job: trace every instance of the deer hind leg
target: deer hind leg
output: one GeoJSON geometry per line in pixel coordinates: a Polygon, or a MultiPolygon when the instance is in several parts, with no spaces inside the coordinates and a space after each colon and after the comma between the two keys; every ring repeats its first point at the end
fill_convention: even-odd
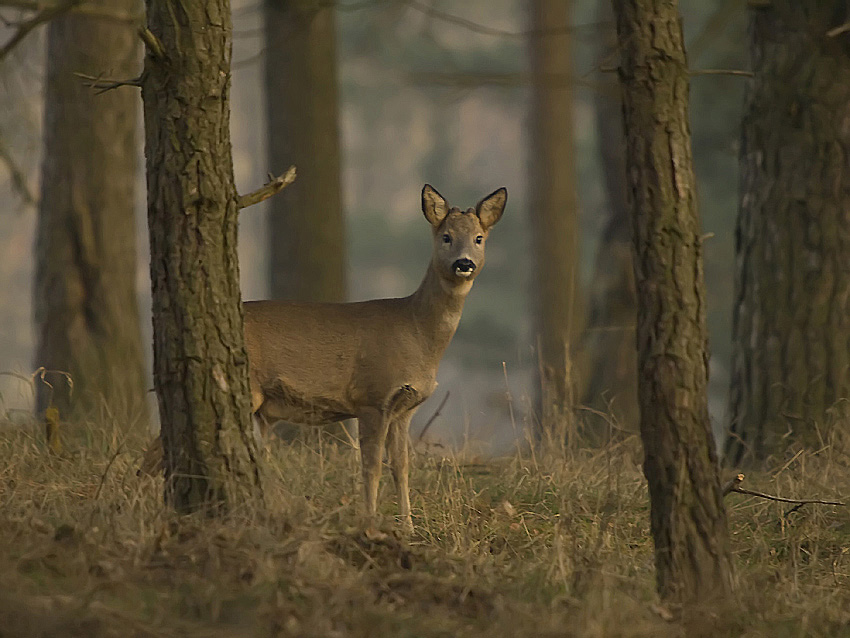
{"type": "Polygon", "coordinates": [[[384,447],[388,431],[389,421],[379,410],[370,410],[358,415],[358,421],[365,508],[368,516],[373,517],[377,511],[377,503],[378,491],[382,467],[381,467],[384,447]]]}
{"type": "Polygon", "coordinates": [[[409,493],[409,460],[408,437],[409,426],[413,412],[412,410],[397,417],[390,423],[387,440],[387,450],[396,489],[402,529],[409,534],[413,531],[409,493]]]}

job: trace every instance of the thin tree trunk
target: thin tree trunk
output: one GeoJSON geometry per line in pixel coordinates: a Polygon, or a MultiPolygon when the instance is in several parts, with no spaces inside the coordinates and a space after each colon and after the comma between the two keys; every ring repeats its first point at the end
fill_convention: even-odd
{"type": "Polygon", "coordinates": [[[143,87],[148,185],[148,215],[150,234],[154,337],[154,382],[159,401],[166,483],[165,498],[179,511],[232,507],[261,493],[256,447],[251,426],[247,358],[244,344],[237,253],[237,195],[234,183],[229,124],[229,103],[232,30],[229,0],[207,0],[178,4],[148,0],[148,26],[162,50],[148,46],[143,87]]]}
{"type": "Polygon", "coordinates": [[[689,78],[677,1],[665,0],[614,0],[622,63],[620,69],[627,140],[627,176],[634,237],[634,267],[638,298],[637,338],[639,363],[638,390],[641,415],[640,427],[645,453],[644,470],[649,486],[658,589],[664,600],[691,602],[724,595],[731,589],[731,566],[726,515],[721,496],[715,451],[707,407],[707,379],[708,363],[704,281],[688,118],[689,78]]]}
{"type": "MultiPolygon", "coordinates": [[[[50,372],[45,376],[46,383],[37,383],[37,411],[42,412],[52,404],[63,416],[90,417],[102,406],[121,421],[145,415],[145,383],[136,283],[136,259],[134,197],[137,160],[136,132],[139,96],[125,90],[98,95],[74,73],[96,75],[107,73],[129,78],[138,73],[141,51],[133,25],[105,18],[70,13],[56,18],[49,24],[44,129],[44,153],[35,258],[34,312],[36,328],[35,366],[71,374],[73,393],[63,375],[50,372]]],[[[136,0],[116,0],[120,10],[130,14],[137,11],[136,0]]]]}
{"type": "Polygon", "coordinates": [[[736,291],[733,312],[733,346],[729,409],[731,434],[726,445],[726,461],[734,463],[784,454],[790,446],[819,448],[828,440],[830,427],[846,428],[850,390],[850,223],[850,172],[846,171],[850,142],[847,114],[850,107],[850,60],[846,33],[831,38],[826,32],[847,22],[847,3],[837,0],[803,3],[779,0],[751,9],[750,34],[753,77],[748,84],[740,159],[742,193],[736,235],[736,291]]]}
{"type": "Polygon", "coordinates": [[[571,38],[569,34],[572,0],[534,0],[531,4],[531,31],[530,46],[532,78],[532,99],[530,120],[532,151],[530,178],[536,264],[535,285],[537,289],[537,327],[540,380],[540,411],[542,434],[554,441],[561,441],[572,428],[575,389],[571,363],[572,348],[581,332],[583,318],[579,271],[579,226],[574,155],[575,151],[574,139],[571,38]]]}
{"type": "MultiPolygon", "coordinates": [[[[603,230],[588,291],[588,318],[582,348],[588,362],[582,405],[590,406],[605,414],[605,419],[592,419],[585,428],[588,438],[601,443],[609,437],[607,419],[612,417],[619,431],[637,432],[639,421],[637,393],[637,351],[635,345],[636,296],[632,260],[632,236],[625,182],[625,138],[622,125],[622,107],[616,78],[608,74],[601,74],[600,85],[594,95],[596,122],[602,170],[607,198],[608,219],[603,230]]],[[[605,25],[599,59],[610,62],[617,50],[616,33],[610,0],[599,0],[597,23],[605,25]]]]}
{"type": "Polygon", "coordinates": [[[277,172],[294,163],[298,169],[298,180],[271,202],[269,226],[271,291],[274,298],[310,301],[344,301],[346,296],[345,270],[346,266],[345,234],[341,194],[335,18],[335,6],[320,0],[265,0],[266,38],[266,106],[269,135],[269,164],[272,172],[277,172]]]}

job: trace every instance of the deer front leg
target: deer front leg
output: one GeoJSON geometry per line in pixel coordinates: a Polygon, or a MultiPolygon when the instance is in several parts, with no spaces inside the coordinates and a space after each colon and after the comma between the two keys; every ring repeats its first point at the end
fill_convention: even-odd
{"type": "Polygon", "coordinates": [[[392,473],[396,488],[398,504],[400,512],[399,517],[403,531],[412,534],[413,528],[409,495],[409,462],[408,433],[413,411],[411,410],[395,418],[390,424],[387,441],[387,449],[392,473]]]}
{"type": "Polygon", "coordinates": [[[377,499],[382,466],[383,451],[388,431],[389,422],[379,410],[370,410],[358,415],[358,422],[365,509],[368,516],[373,519],[377,511],[377,499]]]}

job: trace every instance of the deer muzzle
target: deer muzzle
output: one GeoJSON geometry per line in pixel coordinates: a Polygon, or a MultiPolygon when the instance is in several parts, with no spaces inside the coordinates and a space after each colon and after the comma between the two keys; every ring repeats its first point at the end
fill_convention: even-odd
{"type": "Polygon", "coordinates": [[[476,268],[476,264],[471,260],[466,258],[462,258],[455,261],[452,266],[453,271],[457,277],[468,277],[472,275],[476,268]]]}

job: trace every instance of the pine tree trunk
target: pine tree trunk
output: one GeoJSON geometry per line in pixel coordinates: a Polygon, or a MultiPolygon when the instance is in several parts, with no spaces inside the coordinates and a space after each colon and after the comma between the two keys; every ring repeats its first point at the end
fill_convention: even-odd
{"type": "Polygon", "coordinates": [[[159,54],[148,45],[142,94],[144,101],[154,336],[154,382],[159,401],[166,483],[165,498],[179,511],[226,508],[261,493],[256,447],[251,426],[246,352],[244,344],[237,258],[237,195],[234,183],[229,124],[229,103],[232,30],[229,0],[207,0],[178,4],[148,0],[148,26],[163,48],[159,54]]]}
{"type": "Polygon", "coordinates": [[[270,202],[269,232],[271,293],[274,298],[310,301],[344,301],[346,296],[345,270],[346,266],[345,233],[341,198],[335,18],[335,6],[320,0],[265,0],[266,38],[265,67],[270,169],[276,174],[294,163],[298,170],[298,180],[270,202]]]}
{"type": "Polygon", "coordinates": [[[542,435],[554,442],[561,441],[573,428],[575,381],[572,371],[572,349],[581,333],[583,314],[580,289],[578,204],[576,187],[573,107],[571,39],[569,33],[571,0],[534,0],[531,4],[531,32],[548,31],[545,36],[531,35],[530,44],[532,78],[530,195],[536,262],[538,363],[540,374],[540,412],[542,435]]]}
{"type": "MultiPolygon", "coordinates": [[[[122,422],[146,416],[144,366],[136,288],[136,258],[134,198],[137,161],[136,131],[139,97],[131,90],[118,90],[99,95],[74,73],[97,75],[107,73],[129,78],[138,73],[141,51],[134,26],[106,18],[75,14],[56,17],[49,25],[44,130],[44,153],[35,258],[34,311],[37,337],[35,366],[69,373],[73,381],[72,393],[63,375],[51,372],[44,377],[49,384],[37,383],[37,411],[42,412],[52,404],[63,417],[98,417],[94,412],[103,408],[122,422]]],[[[131,14],[140,10],[134,0],[117,0],[116,9],[131,14]]]]}
{"type": "MultiPolygon", "coordinates": [[[[608,217],[603,230],[588,291],[588,319],[582,347],[588,362],[582,405],[587,405],[605,414],[605,419],[588,420],[585,430],[589,439],[601,443],[610,437],[608,419],[612,418],[618,429],[614,435],[638,432],[639,414],[637,394],[637,354],[635,343],[636,296],[632,260],[632,235],[625,181],[625,138],[622,125],[622,107],[616,78],[608,74],[600,74],[600,85],[594,93],[595,116],[606,195],[608,217]]],[[[609,61],[617,49],[616,32],[610,0],[600,0],[596,23],[605,25],[598,59],[609,61]]]]}
{"type": "Polygon", "coordinates": [[[688,120],[688,70],[677,3],[669,0],[614,0],[621,57],[620,73],[627,144],[627,180],[634,232],[634,267],[638,298],[637,339],[639,363],[638,390],[641,415],[640,429],[645,453],[644,470],[649,486],[658,589],[664,599],[689,603],[725,594],[731,587],[731,567],[726,516],[721,496],[715,451],[707,407],[707,379],[708,361],[703,268],[688,120]]]}
{"type": "Polygon", "coordinates": [[[850,138],[847,115],[850,104],[850,56],[847,33],[831,37],[826,33],[847,20],[847,3],[837,0],[806,3],[779,0],[751,9],[750,36],[753,79],[748,82],[740,159],[742,193],[736,235],[736,291],[733,313],[733,348],[730,399],[731,434],[726,445],[726,461],[760,460],[786,452],[789,446],[819,448],[828,440],[830,427],[846,428],[850,390],[850,223],[850,174],[847,170],[850,138]]]}

